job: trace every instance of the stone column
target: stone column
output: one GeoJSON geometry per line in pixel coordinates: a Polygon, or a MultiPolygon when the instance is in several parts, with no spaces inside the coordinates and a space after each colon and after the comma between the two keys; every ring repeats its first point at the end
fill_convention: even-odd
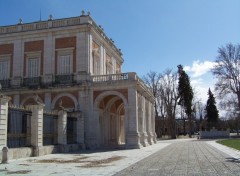
{"type": "Polygon", "coordinates": [[[146,116],[145,101],[145,97],[142,97],[142,102],[141,100],[142,106],[142,120],[141,118],[142,122],[142,129],[141,138],[141,142],[144,147],[148,146],[147,136],[146,129],[146,116]]]}
{"type": "Polygon", "coordinates": [[[147,125],[146,123],[147,127],[148,142],[151,146],[153,144],[153,140],[152,125],[152,112],[151,114],[152,110],[151,112],[152,107],[150,102],[147,100],[147,104],[146,105],[148,106],[147,111],[148,109],[147,116],[148,114],[147,121],[147,125]]]}
{"type": "Polygon", "coordinates": [[[72,112],[70,116],[73,117],[75,117],[77,120],[77,144],[79,144],[81,149],[85,149],[84,136],[84,117],[82,112],[78,111],[79,112],[72,112]]]}
{"type": "Polygon", "coordinates": [[[0,95],[0,151],[2,151],[3,147],[6,147],[7,145],[7,132],[8,116],[8,103],[10,99],[10,97],[0,95]]]}
{"type": "Polygon", "coordinates": [[[67,112],[63,110],[61,110],[60,112],[59,110],[58,117],[58,144],[62,145],[63,146],[67,144],[67,112]]]}
{"type": "Polygon", "coordinates": [[[84,132],[84,117],[83,113],[80,113],[78,118],[77,121],[77,143],[80,144],[82,149],[83,149],[87,148],[85,147],[84,132]]]}
{"type": "Polygon", "coordinates": [[[157,137],[155,127],[155,112],[154,103],[150,102],[151,104],[152,109],[151,107],[152,111],[151,109],[152,123],[152,129],[153,137],[153,141],[156,145],[157,141],[157,137]]]}
{"type": "Polygon", "coordinates": [[[128,89],[128,107],[126,107],[126,119],[127,119],[125,123],[126,129],[126,148],[140,148],[141,146],[140,141],[140,137],[138,131],[138,118],[137,101],[137,91],[133,88],[132,87],[128,89]]]}
{"type": "Polygon", "coordinates": [[[44,105],[42,104],[38,104],[40,105],[30,105],[26,107],[32,111],[31,126],[31,146],[33,146],[33,156],[40,156],[45,154],[43,152],[42,154],[41,148],[43,145],[43,111],[44,105]]]}

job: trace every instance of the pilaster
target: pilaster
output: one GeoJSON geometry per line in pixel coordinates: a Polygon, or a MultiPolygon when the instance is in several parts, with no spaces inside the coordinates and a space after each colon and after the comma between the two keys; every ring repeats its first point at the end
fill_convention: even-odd
{"type": "Polygon", "coordinates": [[[3,147],[7,146],[7,132],[8,116],[8,103],[10,99],[10,97],[0,95],[0,151],[1,151],[3,147]]]}
{"type": "Polygon", "coordinates": [[[126,136],[126,147],[129,148],[139,148],[141,147],[140,140],[140,136],[138,132],[138,119],[137,102],[137,91],[132,87],[131,86],[128,90],[128,99],[129,101],[128,106],[126,110],[128,113],[126,114],[127,118],[126,124],[124,125],[127,125],[126,136]]]}
{"type": "Polygon", "coordinates": [[[146,99],[147,104],[146,102],[147,109],[146,107],[147,111],[147,125],[146,123],[147,127],[148,142],[151,146],[154,142],[153,141],[152,124],[152,118],[151,103],[147,100],[146,99]]]}
{"type": "Polygon", "coordinates": [[[52,35],[52,33],[48,33],[47,37],[44,40],[44,61],[43,74],[46,75],[44,74],[48,74],[50,75],[54,73],[53,67],[54,68],[55,55],[55,51],[53,43],[54,41],[52,35]]]}
{"type": "Polygon", "coordinates": [[[32,111],[31,126],[31,146],[35,147],[34,148],[33,155],[36,156],[42,155],[40,149],[43,145],[43,111],[44,105],[41,104],[37,105],[30,105],[26,107],[32,111]]]}
{"type": "Polygon", "coordinates": [[[44,101],[45,105],[45,110],[50,111],[51,111],[51,93],[45,93],[45,98],[44,99],[45,103],[44,101]]]}
{"type": "Polygon", "coordinates": [[[70,116],[73,117],[75,117],[77,120],[77,143],[80,145],[81,149],[85,149],[84,136],[84,117],[82,112],[78,111],[74,112],[72,112],[70,116]]]}
{"type": "Polygon", "coordinates": [[[152,106],[151,110],[152,109],[151,113],[152,119],[152,126],[153,140],[156,145],[157,141],[157,136],[155,128],[155,110],[154,105],[151,101],[151,108],[152,106]]]}
{"type": "Polygon", "coordinates": [[[145,106],[145,98],[143,95],[142,99],[141,104],[142,102],[142,109],[141,113],[142,115],[141,121],[142,119],[142,125],[141,140],[141,144],[145,147],[149,145],[148,143],[147,136],[148,136],[146,132],[146,115],[145,111],[146,113],[145,106]]]}
{"type": "Polygon", "coordinates": [[[32,111],[31,126],[31,145],[35,147],[38,147],[43,145],[43,110],[44,106],[42,105],[30,105],[26,107],[32,111]]]}

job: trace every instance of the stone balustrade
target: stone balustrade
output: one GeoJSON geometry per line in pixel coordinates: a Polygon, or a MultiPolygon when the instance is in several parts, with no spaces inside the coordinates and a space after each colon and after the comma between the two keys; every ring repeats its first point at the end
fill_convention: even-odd
{"type": "Polygon", "coordinates": [[[210,139],[225,138],[229,138],[230,136],[230,131],[228,130],[224,130],[220,131],[214,128],[209,131],[200,131],[199,134],[199,138],[202,139],[210,139]]]}
{"type": "Polygon", "coordinates": [[[18,24],[9,26],[1,26],[0,29],[0,36],[4,34],[15,33],[22,32],[40,30],[47,29],[62,28],[60,27],[74,26],[84,24],[88,24],[92,25],[95,30],[101,35],[102,35],[105,40],[110,44],[115,51],[121,55],[122,55],[121,50],[116,47],[113,40],[112,39],[107,37],[107,36],[104,32],[103,28],[99,25],[96,24],[92,18],[88,15],[83,15],[76,17],[61,19],[52,19],[52,17],[47,20],[49,21],[41,21],[30,23],[28,23],[24,24],[22,20],[23,19],[20,19],[18,24]]]}

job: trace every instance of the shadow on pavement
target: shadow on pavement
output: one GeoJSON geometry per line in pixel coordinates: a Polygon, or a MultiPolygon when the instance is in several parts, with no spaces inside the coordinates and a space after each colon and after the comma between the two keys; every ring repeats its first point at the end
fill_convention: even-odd
{"type": "Polygon", "coordinates": [[[230,158],[225,158],[227,162],[229,162],[240,163],[240,158],[228,157],[230,158]]]}

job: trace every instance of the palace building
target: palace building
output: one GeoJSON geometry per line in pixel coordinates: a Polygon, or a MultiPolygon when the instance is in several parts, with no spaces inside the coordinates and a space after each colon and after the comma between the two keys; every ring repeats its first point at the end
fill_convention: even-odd
{"type": "Polygon", "coordinates": [[[91,17],[89,13],[82,12],[82,16],[62,19],[54,19],[50,15],[48,20],[29,23],[25,23],[20,19],[18,24],[6,26],[0,26],[0,81],[2,88],[1,93],[6,96],[10,97],[9,105],[25,107],[33,105],[37,102],[44,105],[44,111],[58,111],[63,110],[67,112],[67,118],[72,117],[79,116],[83,119],[81,140],[72,140],[73,144],[81,141],[88,149],[113,147],[132,148],[138,148],[156,143],[154,105],[154,97],[149,89],[135,72],[122,73],[122,67],[123,61],[121,50],[116,47],[113,40],[106,35],[102,27],[97,25],[91,17]]]}

